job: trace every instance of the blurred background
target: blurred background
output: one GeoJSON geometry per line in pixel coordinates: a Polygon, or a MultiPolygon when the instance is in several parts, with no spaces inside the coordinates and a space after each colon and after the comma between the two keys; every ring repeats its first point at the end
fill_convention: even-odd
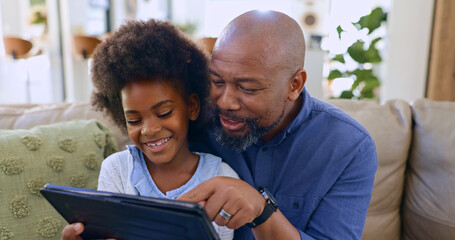
{"type": "Polygon", "coordinates": [[[227,23],[240,14],[253,9],[281,11],[294,18],[301,26],[306,38],[307,48],[305,65],[308,75],[306,87],[310,94],[321,99],[335,98],[366,99],[383,102],[390,99],[399,98],[411,102],[416,99],[424,97],[440,100],[455,100],[455,49],[452,45],[455,41],[455,1],[448,0],[257,0],[0,0],[0,55],[0,103],[42,103],[88,101],[92,88],[89,73],[93,48],[128,19],[146,19],[153,18],[170,21],[197,41],[210,52],[210,46],[227,23]]]}

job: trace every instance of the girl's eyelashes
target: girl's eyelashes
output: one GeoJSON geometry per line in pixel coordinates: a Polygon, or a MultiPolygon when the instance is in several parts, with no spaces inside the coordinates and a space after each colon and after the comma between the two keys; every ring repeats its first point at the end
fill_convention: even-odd
{"type": "Polygon", "coordinates": [[[157,117],[161,118],[165,118],[171,115],[173,111],[174,110],[171,110],[163,114],[158,115],[157,117]]]}
{"type": "MultiPolygon", "coordinates": [[[[142,122],[142,119],[128,119],[126,120],[127,124],[132,125],[136,125],[142,122]]],[[[173,113],[173,109],[171,110],[170,110],[162,114],[157,114],[156,117],[161,118],[165,118],[169,117],[173,113]]]]}
{"type": "Polygon", "coordinates": [[[127,120],[127,123],[133,125],[137,124],[141,122],[141,120],[127,120]]]}

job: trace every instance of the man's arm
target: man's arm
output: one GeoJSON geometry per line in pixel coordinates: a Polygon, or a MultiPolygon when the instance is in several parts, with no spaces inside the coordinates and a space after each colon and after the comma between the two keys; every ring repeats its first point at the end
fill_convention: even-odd
{"type": "Polygon", "coordinates": [[[361,239],[365,222],[367,212],[373,189],[374,179],[377,168],[377,156],[375,146],[372,140],[367,142],[360,149],[327,194],[320,202],[317,208],[312,215],[305,230],[301,231],[302,239],[361,239]]]}
{"type": "MultiPolygon", "coordinates": [[[[228,177],[215,177],[204,182],[180,197],[177,200],[203,203],[206,211],[210,219],[214,220],[218,225],[222,226],[226,225],[228,228],[235,229],[239,228],[247,223],[251,222],[261,214],[266,204],[264,198],[260,195],[258,191],[245,182],[241,180],[228,177]],[[228,222],[218,214],[223,209],[232,216],[228,222]]],[[[253,229],[253,233],[256,239],[300,239],[299,233],[279,210],[271,215],[269,219],[262,224],[253,229]]]]}
{"type": "MultiPolygon", "coordinates": [[[[253,233],[257,239],[361,239],[367,211],[373,187],[374,177],[377,167],[377,158],[374,144],[365,144],[359,151],[330,190],[321,201],[313,213],[305,229],[296,229],[285,217],[280,211],[275,212],[266,222],[253,229],[253,233]]],[[[226,225],[230,228],[236,229],[251,221],[262,213],[265,206],[265,201],[258,191],[245,182],[235,179],[217,177],[204,182],[186,194],[182,196],[177,200],[197,202],[205,202],[205,208],[210,218],[220,225],[226,225]],[[222,208],[232,216],[228,223],[218,214],[222,208]]]]}

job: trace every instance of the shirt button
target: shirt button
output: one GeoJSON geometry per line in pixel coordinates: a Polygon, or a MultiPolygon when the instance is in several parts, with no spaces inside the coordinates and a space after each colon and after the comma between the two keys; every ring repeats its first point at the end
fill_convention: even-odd
{"type": "Polygon", "coordinates": [[[293,208],[296,209],[300,208],[299,207],[299,202],[294,202],[293,204],[293,208]]]}

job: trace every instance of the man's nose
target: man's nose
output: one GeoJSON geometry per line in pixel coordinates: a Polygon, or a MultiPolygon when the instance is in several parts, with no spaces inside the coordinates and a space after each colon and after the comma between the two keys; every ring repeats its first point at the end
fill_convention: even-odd
{"type": "Polygon", "coordinates": [[[146,123],[144,124],[142,129],[141,130],[141,134],[145,135],[149,135],[152,136],[158,133],[162,128],[161,124],[159,124],[159,121],[155,120],[149,120],[144,122],[146,123]]]}
{"type": "Polygon", "coordinates": [[[241,104],[239,100],[238,92],[234,89],[231,87],[226,86],[222,91],[217,100],[216,103],[218,107],[224,110],[229,110],[233,111],[238,110],[241,108],[241,104]]]}

